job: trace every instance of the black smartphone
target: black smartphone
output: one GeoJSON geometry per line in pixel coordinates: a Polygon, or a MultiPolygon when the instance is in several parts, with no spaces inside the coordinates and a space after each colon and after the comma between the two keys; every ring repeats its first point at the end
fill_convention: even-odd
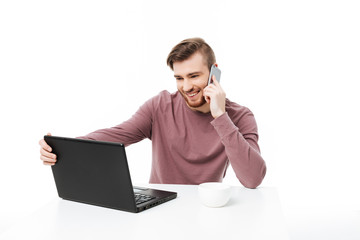
{"type": "Polygon", "coordinates": [[[208,81],[208,85],[212,83],[212,77],[214,74],[216,79],[219,83],[220,82],[221,72],[221,70],[216,66],[218,65],[213,64],[211,68],[209,77],[208,81]]]}

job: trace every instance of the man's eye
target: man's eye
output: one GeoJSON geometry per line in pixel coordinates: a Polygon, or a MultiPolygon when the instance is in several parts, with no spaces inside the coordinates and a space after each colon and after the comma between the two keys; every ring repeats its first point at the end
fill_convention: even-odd
{"type": "Polygon", "coordinates": [[[197,75],[192,75],[191,78],[197,78],[199,76],[197,75]]]}
{"type": "Polygon", "coordinates": [[[177,81],[179,81],[183,79],[184,78],[176,78],[177,81]]]}

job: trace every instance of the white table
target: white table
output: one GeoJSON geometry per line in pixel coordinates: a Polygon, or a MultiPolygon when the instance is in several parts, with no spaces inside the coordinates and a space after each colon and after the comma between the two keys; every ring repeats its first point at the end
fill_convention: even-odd
{"type": "Polygon", "coordinates": [[[38,211],[22,220],[1,235],[0,239],[113,239],[179,239],[183,240],[198,239],[238,239],[274,239],[279,240],[288,239],[288,236],[276,188],[261,187],[254,190],[238,187],[233,187],[233,194],[228,204],[221,208],[209,208],[200,204],[197,192],[197,186],[191,185],[147,185],[154,188],[178,192],[178,197],[174,200],[136,214],[64,200],[56,198],[38,211]]]}

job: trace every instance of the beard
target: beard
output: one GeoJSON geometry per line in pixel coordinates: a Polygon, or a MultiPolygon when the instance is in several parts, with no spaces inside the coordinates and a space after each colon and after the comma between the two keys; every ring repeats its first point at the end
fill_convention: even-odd
{"type": "Polygon", "coordinates": [[[189,100],[188,96],[186,94],[179,90],[180,93],[183,97],[187,105],[192,108],[196,108],[200,107],[206,103],[206,101],[204,97],[202,96],[199,101],[194,102],[189,100]]]}

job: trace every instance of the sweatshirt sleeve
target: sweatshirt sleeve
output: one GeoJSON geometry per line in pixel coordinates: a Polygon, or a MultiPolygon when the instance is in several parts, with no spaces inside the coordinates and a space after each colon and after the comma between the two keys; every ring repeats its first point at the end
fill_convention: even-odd
{"type": "Polygon", "coordinates": [[[225,148],[226,153],[230,162],[239,181],[247,188],[255,188],[260,185],[266,173],[266,164],[260,154],[260,150],[257,141],[258,141],[257,126],[254,116],[249,109],[240,119],[236,126],[229,116],[227,112],[212,121],[211,124],[213,125],[220,137],[221,141],[225,148]]]}
{"type": "Polygon", "coordinates": [[[143,104],[133,116],[128,120],[116,126],[109,128],[101,129],[88,134],[78,138],[86,139],[102,141],[117,142],[123,143],[126,146],[140,141],[146,138],[151,139],[152,128],[153,116],[153,105],[154,97],[143,104]]]}

